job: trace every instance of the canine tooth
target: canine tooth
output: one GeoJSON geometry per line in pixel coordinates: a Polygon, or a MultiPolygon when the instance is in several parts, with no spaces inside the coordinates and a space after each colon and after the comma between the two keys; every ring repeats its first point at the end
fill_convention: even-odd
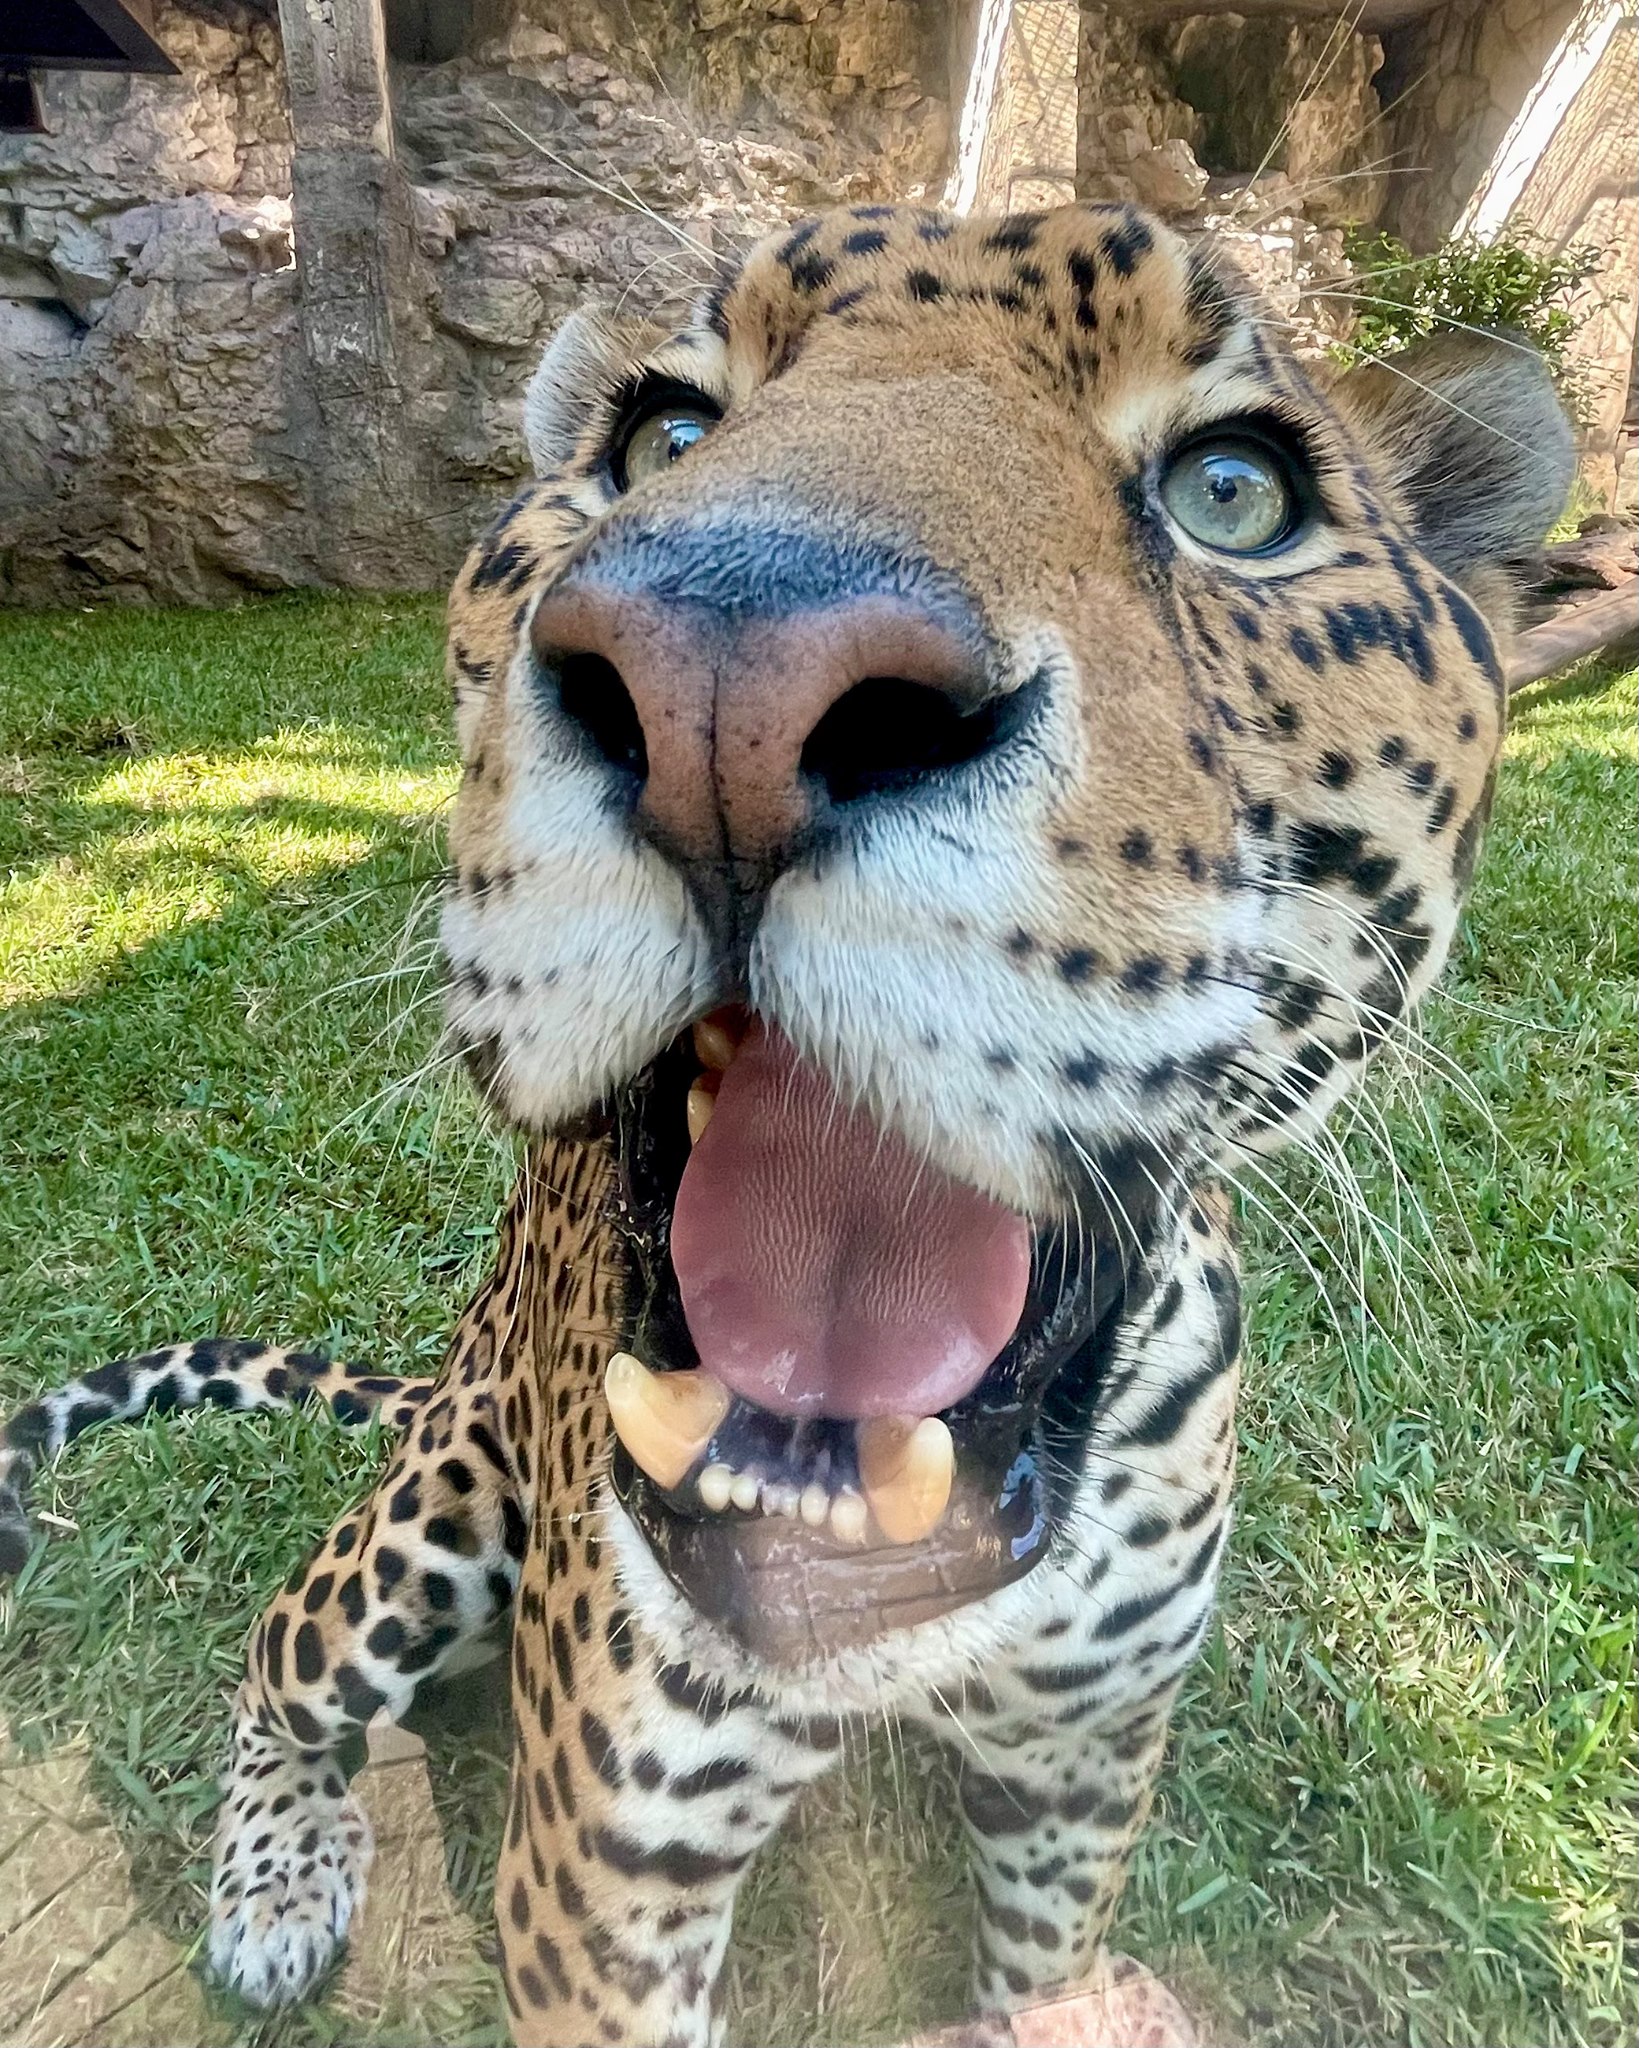
{"type": "Polygon", "coordinates": [[[743,1512],[751,1512],[757,1508],[761,1489],[761,1481],[754,1472],[738,1472],[733,1478],[730,1490],[730,1497],[734,1506],[743,1512]]]}
{"type": "Polygon", "coordinates": [[[731,1467],[719,1462],[714,1462],[704,1468],[697,1479],[697,1487],[704,1505],[714,1512],[722,1512],[729,1506],[734,1475],[731,1467]]]}
{"type": "Polygon", "coordinates": [[[686,1099],[686,1112],[688,1131],[691,1147],[698,1142],[708,1125],[715,1107],[715,1092],[697,1084],[689,1089],[686,1099]]]}
{"type": "Polygon", "coordinates": [[[882,1417],[860,1422],[855,1435],[863,1492],[879,1527],[892,1543],[905,1544],[919,1540],[936,1526],[948,1504],[954,1473],[954,1444],[948,1427],[938,1416],[921,1419],[882,1417]]]}
{"type": "Polygon", "coordinates": [[[829,1512],[830,1525],[837,1540],[855,1546],[865,1541],[869,1516],[865,1501],[851,1489],[843,1489],[832,1499],[829,1512]]]}
{"type": "Polygon", "coordinates": [[[696,1021],[693,1027],[693,1043],[697,1055],[706,1068],[719,1072],[726,1071],[732,1062],[744,1031],[743,1019],[733,1010],[720,1009],[696,1021]]]}
{"type": "Polygon", "coordinates": [[[604,1389],[616,1433],[637,1465],[659,1485],[668,1489],[680,1483],[707,1447],[728,1409],[731,1395],[723,1384],[705,1371],[653,1373],[631,1354],[616,1352],[606,1367],[604,1389]]]}
{"type": "Polygon", "coordinates": [[[799,1510],[802,1521],[811,1528],[823,1527],[828,1517],[830,1508],[830,1497],[826,1489],[816,1482],[812,1482],[802,1489],[799,1501],[799,1510]]]}

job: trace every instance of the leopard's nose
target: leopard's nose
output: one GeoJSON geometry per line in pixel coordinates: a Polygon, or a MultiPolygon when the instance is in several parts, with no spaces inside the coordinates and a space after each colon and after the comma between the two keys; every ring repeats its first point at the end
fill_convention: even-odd
{"type": "Polygon", "coordinates": [[[813,828],[843,805],[907,795],[989,749],[998,734],[998,710],[972,635],[912,597],[881,591],[759,608],[572,574],[539,604],[531,630],[539,687],[625,793],[643,830],[682,863],[742,866],[764,886],[791,858],[813,828]]]}

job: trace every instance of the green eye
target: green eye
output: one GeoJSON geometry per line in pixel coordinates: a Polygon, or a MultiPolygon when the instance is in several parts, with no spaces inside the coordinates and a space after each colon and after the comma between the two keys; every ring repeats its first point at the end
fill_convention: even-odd
{"type": "Polygon", "coordinates": [[[1256,440],[1230,436],[1193,443],[1178,454],[1164,471],[1160,484],[1161,500],[1174,522],[1199,543],[1226,554],[1251,555],[1266,551],[1288,536],[1296,525],[1299,505],[1287,465],[1274,449],[1256,440]]]}
{"type": "Polygon", "coordinates": [[[680,399],[657,404],[637,417],[620,442],[615,461],[616,480],[623,490],[667,469],[708,433],[719,417],[704,399],[696,404],[680,399]]]}

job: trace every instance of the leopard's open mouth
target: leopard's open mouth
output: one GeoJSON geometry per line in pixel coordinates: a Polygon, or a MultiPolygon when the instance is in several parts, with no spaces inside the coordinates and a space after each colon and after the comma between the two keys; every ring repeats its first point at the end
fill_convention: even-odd
{"type": "Polygon", "coordinates": [[[616,1111],[623,1228],[633,1261],[627,1345],[605,1380],[617,1437],[613,1486],[668,1576],[695,1608],[761,1657],[800,1666],[950,1612],[1023,1576],[1046,1552],[1104,1386],[1109,1348],[1158,1181],[1155,1163],[1126,1151],[1103,1161],[1075,1226],[1036,1227],[938,1169],[839,1097],[828,1078],[764,1020],[726,1009],[693,1026],[629,1086],[616,1111]]]}

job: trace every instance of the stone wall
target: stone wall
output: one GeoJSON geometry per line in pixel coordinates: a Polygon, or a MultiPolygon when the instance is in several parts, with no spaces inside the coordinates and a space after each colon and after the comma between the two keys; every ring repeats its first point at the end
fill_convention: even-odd
{"type": "Polygon", "coordinates": [[[1227,249],[1302,354],[1316,355],[1347,326],[1348,310],[1337,292],[1349,279],[1341,223],[1371,221],[1381,202],[1381,181],[1359,171],[1371,152],[1381,112],[1373,83],[1382,53],[1376,40],[1345,25],[1220,13],[1135,20],[1119,9],[1083,2],[1077,59],[1079,112],[1076,188],[1082,198],[1138,201],[1187,230],[1210,233],[1227,249]]]}
{"type": "MultiPolygon", "coordinates": [[[[522,476],[521,393],[543,337],[566,309],[594,294],[652,307],[690,297],[722,251],[795,212],[835,201],[937,192],[950,148],[947,19],[935,0],[477,0],[472,5],[392,9],[393,42],[417,52],[446,43],[438,61],[395,61],[391,80],[398,157],[412,183],[416,244],[404,295],[401,363],[425,452],[411,521],[425,538],[407,580],[442,581],[491,507],[522,476]]],[[[160,0],[155,29],[182,72],[174,79],[52,72],[42,81],[48,135],[0,138],[0,407],[10,443],[0,474],[0,602],[226,601],[249,590],[324,584],[336,574],[304,488],[316,465],[292,243],[290,135],[278,37],[265,8],[237,0],[160,0]]]]}
{"type": "Polygon", "coordinates": [[[1603,267],[1573,303],[1583,322],[1569,353],[1583,416],[1583,477],[1596,499],[1631,516],[1639,493],[1639,461],[1632,422],[1639,298],[1639,192],[1635,183],[1639,40],[1632,10],[1608,0],[1450,0],[1391,39],[1387,86],[1395,97],[1391,134],[1399,162],[1416,172],[1397,180],[1387,223],[1415,249],[1432,248],[1451,233],[1513,234],[1552,250],[1578,244],[1601,252],[1603,267]]]}
{"type": "Polygon", "coordinates": [[[1384,224],[1418,250],[1433,249],[1451,233],[1559,39],[1578,11],[1579,0],[1445,0],[1445,4],[1395,33],[1390,43],[1391,62],[1382,83],[1384,100],[1392,102],[1391,137],[1398,171],[1384,224]]]}
{"type": "Polygon", "coordinates": [[[296,452],[281,444],[283,364],[295,331],[289,229],[290,140],[277,38],[266,22],[230,7],[209,21],[161,7],[160,35],[183,72],[176,80],[55,72],[42,81],[48,135],[0,139],[0,417],[6,422],[6,461],[0,465],[0,597],[74,600],[113,592],[200,600],[283,583],[301,543],[296,452]]]}
{"type": "Polygon", "coordinates": [[[1311,219],[1326,227],[1374,221],[1384,198],[1382,112],[1374,81],[1383,63],[1383,46],[1376,36],[1355,31],[1344,21],[1210,13],[1183,20],[1170,33],[1166,41],[1176,90],[1200,117],[1196,149],[1206,169],[1218,173],[1282,172],[1311,219]]]}
{"type": "Polygon", "coordinates": [[[1347,22],[1283,15],[1214,12],[1134,18],[1119,7],[1085,4],[1080,8],[1078,174],[1084,192],[1138,197],[1163,209],[1186,199],[1174,171],[1193,161],[1221,191],[1244,186],[1252,177],[1284,177],[1284,196],[1322,226],[1374,220],[1382,204],[1382,179],[1366,167],[1381,153],[1382,112],[1374,83],[1384,55],[1377,37],[1356,32],[1347,22]]]}
{"type": "Polygon", "coordinates": [[[1120,181],[1132,181],[1135,162],[1175,140],[1194,146],[1201,138],[1203,124],[1197,112],[1178,93],[1168,50],[1159,32],[1143,30],[1113,8],[1082,5],[1078,65],[1077,183],[1083,197],[1139,196],[1143,176],[1128,194],[1120,181]]]}
{"type": "MultiPolygon", "coordinates": [[[[337,477],[356,469],[314,391],[293,240],[290,118],[274,0],[159,0],[156,28],[182,72],[175,80],[54,72],[43,80],[48,135],[0,138],[0,406],[8,441],[0,476],[0,602],[224,601],[250,590],[378,579],[377,561],[400,563],[402,581],[443,581],[486,512],[522,475],[521,392],[544,337],[567,309],[593,295],[658,308],[690,299],[722,254],[791,215],[841,200],[940,195],[952,160],[952,124],[975,38],[976,0],[384,0],[400,200],[414,215],[394,305],[394,372],[417,442],[396,524],[348,557],[326,525],[319,447],[338,449],[337,477]]],[[[1376,218],[1425,248],[1459,222],[1578,0],[1453,0],[1376,38],[1337,21],[1148,9],[1143,20],[1087,0],[1015,0],[979,173],[979,207],[1051,203],[1061,197],[1132,198],[1224,235],[1306,348],[1342,323],[1343,222],[1376,218]]],[[[1633,343],[1632,26],[1520,197],[1562,239],[1584,230],[1626,252],[1601,286],[1586,348],[1600,360],[1611,461],[1620,460],[1621,365],[1633,343]]]]}

